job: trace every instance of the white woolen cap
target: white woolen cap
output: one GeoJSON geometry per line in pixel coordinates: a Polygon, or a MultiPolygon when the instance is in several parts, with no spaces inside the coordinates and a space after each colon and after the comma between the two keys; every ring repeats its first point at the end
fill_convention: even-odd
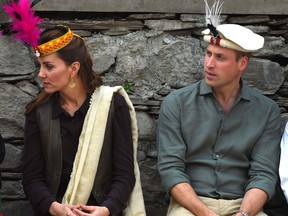
{"type": "Polygon", "coordinates": [[[222,24],[215,27],[219,34],[219,38],[214,38],[209,29],[202,31],[204,41],[217,45],[224,47],[233,49],[244,52],[254,52],[258,50],[263,47],[264,43],[264,38],[247,28],[237,24],[222,24]]]}

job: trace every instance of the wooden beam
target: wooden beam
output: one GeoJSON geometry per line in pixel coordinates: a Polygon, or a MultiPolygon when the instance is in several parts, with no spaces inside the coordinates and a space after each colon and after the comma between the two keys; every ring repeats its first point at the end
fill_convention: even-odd
{"type": "MultiPolygon", "coordinates": [[[[204,13],[204,4],[203,0],[82,0],[43,0],[33,8],[37,11],[66,11],[89,12],[136,12],[181,13],[204,13]]],[[[288,15],[288,4],[287,0],[223,0],[224,5],[222,14],[247,14],[288,15]]],[[[208,1],[211,3],[214,1],[208,1]]]]}

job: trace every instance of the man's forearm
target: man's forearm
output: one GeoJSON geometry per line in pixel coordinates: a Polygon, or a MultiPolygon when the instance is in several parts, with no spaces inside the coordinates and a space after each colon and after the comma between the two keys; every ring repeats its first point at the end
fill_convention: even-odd
{"type": "Polygon", "coordinates": [[[200,216],[217,216],[217,214],[210,209],[200,200],[190,184],[186,183],[179,183],[172,188],[170,192],[171,196],[183,207],[190,211],[191,212],[195,215],[200,216]]]}
{"type": "MultiPolygon", "coordinates": [[[[252,188],[246,192],[243,198],[243,200],[241,204],[240,209],[248,213],[249,216],[253,216],[255,215],[262,209],[268,198],[268,197],[265,191],[262,190],[257,188],[252,188]]],[[[241,213],[237,213],[236,216],[242,216],[242,214],[241,213]]]]}

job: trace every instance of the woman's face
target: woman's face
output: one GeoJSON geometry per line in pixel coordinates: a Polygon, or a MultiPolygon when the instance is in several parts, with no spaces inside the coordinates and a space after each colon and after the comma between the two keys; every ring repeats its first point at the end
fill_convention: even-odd
{"type": "Polygon", "coordinates": [[[57,53],[54,53],[47,56],[37,58],[40,64],[40,70],[38,76],[41,80],[42,80],[45,92],[49,93],[53,93],[57,91],[64,91],[67,87],[68,89],[68,85],[71,80],[72,69],[71,66],[67,66],[63,60],[58,57],[57,53]]]}

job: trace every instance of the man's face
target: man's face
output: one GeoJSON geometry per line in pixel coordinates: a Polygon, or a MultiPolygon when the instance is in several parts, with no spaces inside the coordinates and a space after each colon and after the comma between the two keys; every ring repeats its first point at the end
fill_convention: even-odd
{"type": "Polygon", "coordinates": [[[226,89],[226,87],[232,87],[235,85],[239,85],[239,82],[242,72],[245,68],[248,62],[247,56],[243,56],[238,60],[236,60],[236,52],[233,50],[228,48],[224,48],[213,44],[209,44],[206,51],[205,58],[204,66],[205,78],[207,85],[217,90],[226,89]]]}

